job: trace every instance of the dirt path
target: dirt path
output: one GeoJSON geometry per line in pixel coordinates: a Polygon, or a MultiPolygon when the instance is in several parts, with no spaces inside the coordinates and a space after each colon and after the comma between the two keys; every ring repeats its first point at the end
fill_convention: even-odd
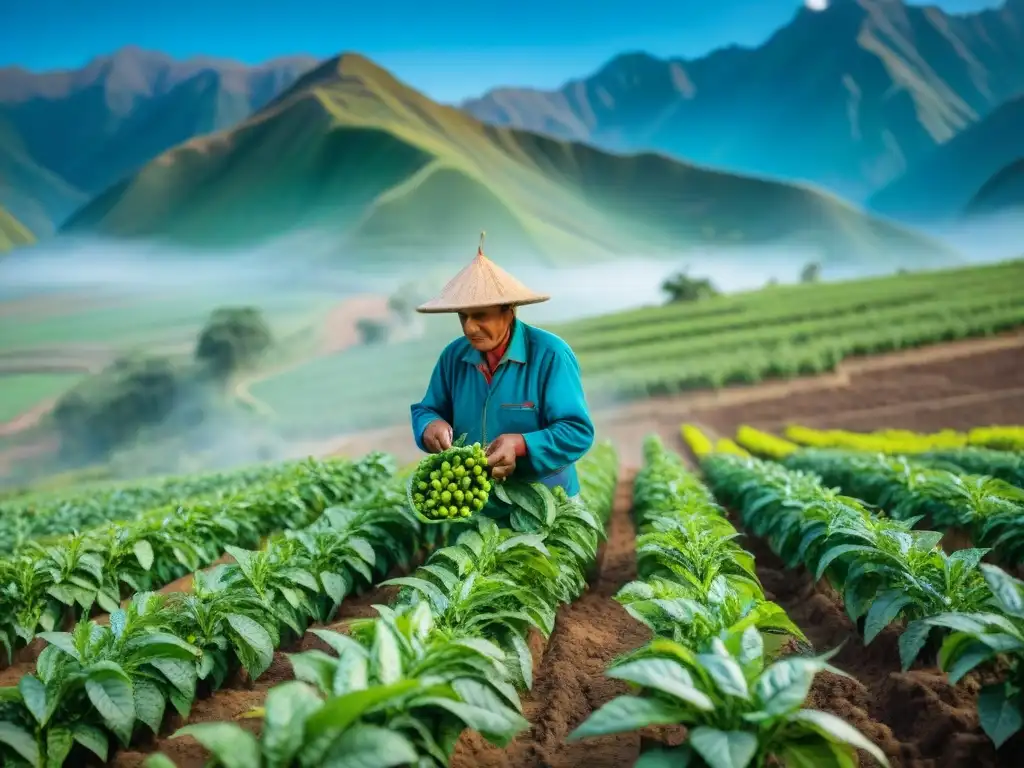
{"type": "Polygon", "coordinates": [[[642,645],[649,637],[648,631],[628,615],[612,598],[620,587],[636,576],[635,535],[630,513],[633,471],[621,477],[597,581],[575,602],[559,609],[554,632],[548,640],[533,689],[524,698],[524,711],[532,726],[504,751],[492,747],[476,734],[464,734],[452,761],[452,768],[525,768],[535,766],[555,768],[614,768],[633,764],[639,753],[639,734],[624,734],[572,744],[565,743],[566,736],[597,708],[626,690],[625,684],[604,677],[603,672],[615,658],[642,645]]]}
{"type": "Polygon", "coordinates": [[[234,396],[259,412],[265,414],[274,414],[273,409],[254,395],[251,390],[253,386],[265,380],[282,374],[308,363],[314,359],[343,351],[359,342],[358,321],[362,319],[371,319],[380,320],[388,317],[387,297],[367,294],[346,299],[329,312],[323,324],[323,335],[316,353],[311,357],[301,358],[270,369],[261,370],[248,377],[239,380],[234,387],[234,396]]]}

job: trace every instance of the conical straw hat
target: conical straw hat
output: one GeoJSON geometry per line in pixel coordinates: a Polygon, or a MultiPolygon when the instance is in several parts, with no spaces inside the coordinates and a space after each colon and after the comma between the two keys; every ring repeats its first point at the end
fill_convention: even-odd
{"type": "Polygon", "coordinates": [[[485,256],[482,249],[483,235],[475,259],[445,285],[438,296],[417,308],[420,313],[447,313],[503,305],[522,305],[538,303],[549,300],[550,296],[537,293],[528,288],[485,256]]]}

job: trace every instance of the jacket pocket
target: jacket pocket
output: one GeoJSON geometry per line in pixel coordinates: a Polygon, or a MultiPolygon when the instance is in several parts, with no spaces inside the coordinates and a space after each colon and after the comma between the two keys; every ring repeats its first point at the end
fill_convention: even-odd
{"type": "Polygon", "coordinates": [[[540,427],[539,420],[539,413],[534,403],[501,403],[499,411],[500,428],[503,433],[520,434],[537,431],[540,427]]]}

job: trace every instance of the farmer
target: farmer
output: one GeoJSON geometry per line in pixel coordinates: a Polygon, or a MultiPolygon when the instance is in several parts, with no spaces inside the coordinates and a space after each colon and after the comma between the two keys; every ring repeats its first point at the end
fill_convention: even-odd
{"type": "MultiPolygon", "coordinates": [[[[478,442],[485,447],[493,478],[500,482],[515,473],[517,478],[540,482],[552,489],[560,485],[571,498],[579,493],[579,483],[574,464],[593,446],[594,430],[584,396],[578,362],[570,347],[559,337],[524,323],[516,317],[517,306],[547,301],[549,296],[536,294],[484,256],[482,242],[475,258],[444,287],[439,296],[417,308],[420,313],[458,313],[463,335],[446,346],[434,368],[424,399],[411,407],[413,437],[420,448],[433,454],[451,447],[454,437],[466,434],[466,444],[478,442]]],[[[495,516],[503,515],[490,503],[486,512],[495,516]]]]}

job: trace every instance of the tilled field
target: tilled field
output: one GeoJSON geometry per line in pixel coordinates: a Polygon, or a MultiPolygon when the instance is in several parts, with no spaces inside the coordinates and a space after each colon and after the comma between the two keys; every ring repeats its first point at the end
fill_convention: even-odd
{"type": "MultiPolygon", "coordinates": [[[[894,766],[907,768],[1006,767],[1024,765],[1024,739],[1017,736],[996,753],[977,723],[976,700],[980,682],[972,675],[954,688],[937,669],[918,666],[902,674],[897,649],[898,631],[890,626],[867,648],[827,584],[815,584],[803,569],[787,570],[764,542],[752,537],[744,545],[756,556],[757,568],[768,598],[777,601],[806,634],[817,652],[843,646],[832,663],[854,679],[823,672],[813,686],[809,705],[844,718],[879,745],[894,766]]],[[[533,637],[535,686],[523,697],[524,711],[532,727],[505,749],[494,748],[475,733],[464,734],[451,765],[455,768],[575,767],[596,768],[631,765],[639,755],[641,733],[632,733],[566,744],[566,736],[592,712],[626,689],[623,683],[606,678],[602,672],[617,656],[641,646],[651,636],[612,599],[618,588],[636,576],[635,533],[629,512],[632,472],[626,472],[618,487],[616,504],[592,586],[580,599],[559,611],[555,631],[547,641],[533,637]]],[[[277,652],[272,668],[254,685],[238,675],[222,689],[196,703],[188,723],[234,720],[262,702],[268,688],[292,676],[286,652],[277,652]]],[[[182,768],[203,766],[207,754],[192,738],[171,739],[168,735],[185,723],[175,717],[167,722],[162,736],[118,753],[113,764],[122,768],[141,765],[151,751],[164,751],[182,768]]],[[[371,605],[393,600],[395,590],[383,587],[344,602],[338,621],[375,615],[371,605]]],[[[317,638],[308,634],[293,651],[319,647],[317,638]]],[[[680,734],[651,732],[643,735],[675,741],[680,734]]],[[[247,720],[248,728],[258,730],[259,720],[247,720]]]]}

